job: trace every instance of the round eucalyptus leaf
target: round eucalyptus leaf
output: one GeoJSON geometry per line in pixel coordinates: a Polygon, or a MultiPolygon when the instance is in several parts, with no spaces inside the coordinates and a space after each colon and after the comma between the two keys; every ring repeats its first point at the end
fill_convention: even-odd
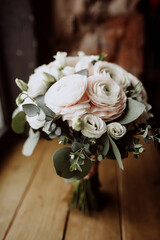
{"type": "Polygon", "coordinates": [[[92,162],[88,159],[86,158],[84,161],[84,165],[81,166],[82,170],[82,172],[78,171],[79,170],[73,171],[71,173],[70,168],[70,160],[69,162],[70,157],[71,156],[69,156],[72,151],[72,149],[68,147],[63,147],[65,148],[58,149],[53,156],[53,163],[57,174],[62,177],[71,181],[79,180],[85,177],[89,172],[92,166],[92,162]]]}
{"type": "Polygon", "coordinates": [[[73,142],[72,145],[72,151],[75,152],[81,148],[83,148],[83,144],[78,142],[73,142]]]}
{"type": "Polygon", "coordinates": [[[71,172],[70,169],[70,160],[69,162],[70,157],[69,155],[71,152],[72,151],[71,148],[67,147],[63,147],[65,148],[61,148],[56,151],[53,156],[53,163],[57,174],[62,177],[67,179],[69,178],[73,178],[75,176],[75,172],[71,172]]]}
{"type": "Polygon", "coordinates": [[[23,107],[22,105],[24,112],[25,112],[27,116],[32,117],[33,117],[40,113],[40,111],[39,107],[38,107],[34,104],[23,104],[23,107]]]}
{"type": "Polygon", "coordinates": [[[12,120],[11,125],[13,131],[18,134],[22,134],[24,131],[26,119],[26,114],[22,111],[21,111],[17,113],[12,120]]]}
{"type": "Polygon", "coordinates": [[[44,101],[44,96],[42,95],[38,95],[40,96],[36,97],[36,102],[39,107],[43,110],[47,117],[49,116],[51,118],[55,117],[56,115],[52,110],[47,107],[44,101]]]}

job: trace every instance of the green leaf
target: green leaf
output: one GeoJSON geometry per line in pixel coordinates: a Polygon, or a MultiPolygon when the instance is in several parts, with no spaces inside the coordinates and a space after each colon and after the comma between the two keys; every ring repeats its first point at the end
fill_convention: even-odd
{"type": "Polygon", "coordinates": [[[22,151],[23,155],[27,156],[31,156],[38,142],[40,137],[40,133],[39,131],[35,132],[34,132],[31,127],[29,131],[29,136],[25,142],[23,146],[23,147],[22,151]]]}
{"type": "Polygon", "coordinates": [[[36,102],[39,107],[43,110],[47,117],[48,115],[50,118],[54,118],[56,115],[52,110],[48,108],[44,102],[44,96],[40,95],[41,96],[36,97],[36,102]]]}
{"type": "Polygon", "coordinates": [[[92,165],[92,161],[90,161],[87,157],[84,161],[84,165],[81,165],[82,172],[76,171],[75,170],[76,176],[75,174],[74,180],[79,180],[83,178],[88,174],[91,169],[92,165]]]}
{"type": "Polygon", "coordinates": [[[58,136],[54,133],[50,133],[49,136],[50,139],[54,139],[58,136]]]}
{"type": "Polygon", "coordinates": [[[130,98],[128,99],[127,112],[123,115],[125,116],[123,116],[118,120],[116,121],[119,122],[121,124],[127,124],[134,121],[135,120],[143,113],[145,109],[145,105],[137,101],[130,98]]]}
{"type": "MultiPolygon", "coordinates": [[[[56,123],[53,122],[50,126],[49,131],[54,132],[57,126],[56,123]]],[[[52,120],[51,121],[52,123],[52,120]]]]}
{"type": "Polygon", "coordinates": [[[143,135],[143,138],[146,138],[148,134],[148,128],[147,126],[143,135]]]}
{"type": "Polygon", "coordinates": [[[40,109],[40,111],[37,117],[37,120],[42,121],[44,121],[46,117],[46,116],[42,109],[40,109]]]}
{"type": "Polygon", "coordinates": [[[102,152],[100,153],[104,156],[106,156],[109,150],[109,146],[110,146],[108,135],[106,133],[102,135],[104,136],[101,137],[102,142],[104,146],[104,148],[102,152]]]}
{"type": "Polygon", "coordinates": [[[79,71],[74,74],[81,74],[79,75],[87,76],[88,74],[88,70],[87,69],[83,69],[79,71]]]}
{"type": "Polygon", "coordinates": [[[17,96],[16,101],[17,106],[18,106],[22,103],[23,103],[25,99],[22,99],[21,97],[22,93],[21,93],[17,96]]]}
{"type": "Polygon", "coordinates": [[[83,144],[78,142],[73,142],[72,145],[72,151],[75,152],[80,149],[83,148],[83,144]]]}
{"type": "Polygon", "coordinates": [[[26,119],[26,114],[22,111],[18,112],[13,118],[11,123],[11,127],[14,132],[18,134],[22,134],[24,131],[26,119]]]}
{"type": "Polygon", "coordinates": [[[23,107],[22,105],[24,112],[25,112],[27,116],[32,117],[33,117],[40,113],[40,111],[39,107],[38,107],[34,104],[23,104],[23,107]]]}
{"type": "Polygon", "coordinates": [[[110,136],[108,136],[111,144],[114,155],[118,163],[119,166],[123,171],[124,169],[122,161],[120,152],[117,146],[110,136]]]}
{"type": "Polygon", "coordinates": [[[68,137],[66,136],[60,136],[59,141],[60,139],[59,143],[63,143],[64,145],[68,143],[68,137]]]}
{"type": "Polygon", "coordinates": [[[63,147],[65,148],[61,148],[56,151],[53,156],[53,163],[57,174],[62,177],[67,179],[69,178],[73,178],[75,176],[75,172],[71,172],[70,169],[70,160],[69,162],[70,157],[70,153],[72,152],[71,148],[67,147],[63,147]]]}
{"type": "Polygon", "coordinates": [[[23,81],[17,78],[16,77],[15,81],[17,85],[20,89],[22,91],[27,91],[28,89],[28,85],[23,81]]]}
{"type": "Polygon", "coordinates": [[[70,181],[73,181],[78,180],[86,176],[89,172],[92,166],[92,162],[88,159],[85,159],[84,161],[84,165],[81,166],[82,172],[76,171],[71,172],[70,169],[70,163],[69,158],[70,160],[70,154],[72,151],[72,149],[67,147],[63,148],[62,148],[56,151],[53,156],[53,163],[57,174],[62,177],[66,179],[70,179],[70,181]]]}
{"type": "Polygon", "coordinates": [[[61,128],[59,127],[57,127],[55,131],[55,134],[58,136],[62,135],[61,134],[61,128]]]}
{"type": "Polygon", "coordinates": [[[45,82],[50,83],[55,83],[56,81],[55,77],[52,75],[46,72],[43,72],[43,74],[45,77],[45,82]]]}
{"type": "Polygon", "coordinates": [[[103,160],[103,156],[102,155],[98,155],[98,161],[102,161],[103,160]]]}
{"type": "Polygon", "coordinates": [[[107,55],[106,53],[101,53],[99,56],[98,61],[104,61],[107,55]]]}

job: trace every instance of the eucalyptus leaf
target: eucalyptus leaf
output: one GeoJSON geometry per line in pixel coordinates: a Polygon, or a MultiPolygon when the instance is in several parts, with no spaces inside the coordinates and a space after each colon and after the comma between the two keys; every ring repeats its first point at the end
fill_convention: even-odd
{"type": "MultiPolygon", "coordinates": [[[[55,131],[56,127],[57,127],[56,123],[53,122],[50,126],[49,130],[52,132],[55,131]]],[[[51,121],[52,123],[52,120],[51,121]]]]}
{"type": "Polygon", "coordinates": [[[119,166],[123,171],[124,169],[122,161],[120,152],[117,146],[110,136],[108,136],[112,147],[112,150],[117,161],[119,166]]]}
{"type": "Polygon", "coordinates": [[[88,74],[88,70],[87,69],[83,69],[79,71],[74,74],[81,74],[79,75],[87,76],[88,74]]]}
{"type": "Polygon", "coordinates": [[[44,121],[46,117],[46,116],[42,109],[40,109],[40,111],[38,115],[37,120],[42,121],[44,121]]]}
{"type": "Polygon", "coordinates": [[[19,112],[15,115],[14,116],[12,119],[11,126],[12,129],[15,133],[20,134],[24,133],[25,124],[26,120],[26,114],[22,111],[19,112]]]}
{"type": "Polygon", "coordinates": [[[47,107],[44,101],[44,97],[45,96],[41,95],[37,97],[36,98],[36,102],[39,107],[43,110],[47,117],[48,115],[50,118],[54,118],[56,115],[52,110],[47,107]]]}
{"type": "Polygon", "coordinates": [[[70,169],[70,160],[69,162],[70,157],[70,153],[72,152],[71,148],[67,147],[63,147],[65,148],[61,148],[56,151],[53,156],[53,163],[57,174],[62,177],[68,179],[75,177],[76,173],[75,172],[71,172],[70,169]]]}
{"type": "Polygon", "coordinates": [[[134,121],[135,120],[143,113],[145,109],[145,105],[143,104],[142,103],[130,98],[128,98],[127,111],[124,115],[125,116],[123,116],[118,120],[116,121],[120,123],[120,124],[124,124],[124,125],[134,121]]]}
{"type": "Polygon", "coordinates": [[[60,136],[61,134],[61,128],[59,127],[57,127],[55,131],[56,136],[60,136]]]}
{"type": "Polygon", "coordinates": [[[50,139],[54,139],[58,136],[54,133],[50,133],[49,136],[50,139]]]}
{"type": "Polygon", "coordinates": [[[78,142],[73,142],[72,145],[72,151],[75,152],[81,148],[83,148],[83,144],[78,142]]]}
{"type": "Polygon", "coordinates": [[[16,84],[20,89],[22,91],[27,91],[28,89],[28,85],[23,81],[17,78],[15,80],[16,84]]]}
{"type": "Polygon", "coordinates": [[[31,156],[39,140],[40,136],[40,132],[38,131],[35,133],[32,129],[31,127],[29,131],[29,136],[25,142],[23,146],[23,147],[22,151],[23,155],[27,156],[31,156]]]}
{"type": "Polygon", "coordinates": [[[53,163],[57,174],[62,177],[66,179],[65,180],[69,181],[73,181],[81,179],[85,177],[89,172],[92,166],[92,162],[88,159],[86,158],[84,161],[84,165],[81,165],[82,172],[78,171],[79,170],[73,171],[71,173],[70,168],[70,163],[69,158],[70,160],[70,154],[72,151],[72,149],[68,147],[64,147],[56,151],[53,156],[53,163]]]}
{"type": "Polygon", "coordinates": [[[101,143],[102,143],[104,147],[102,151],[100,153],[104,156],[106,156],[109,150],[109,146],[110,146],[108,135],[106,133],[102,135],[104,136],[101,137],[101,143]]]}
{"type": "Polygon", "coordinates": [[[25,112],[27,116],[32,117],[33,117],[40,113],[40,111],[39,107],[38,107],[34,104],[23,104],[23,107],[22,105],[24,112],[25,112]]]}
{"type": "Polygon", "coordinates": [[[145,130],[144,135],[143,133],[143,138],[146,138],[148,134],[148,126],[145,130]]]}
{"type": "Polygon", "coordinates": [[[92,165],[92,161],[90,161],[87,157],[84,161],[84,163],[85,164],[81,165],[82,172],[77,171],[73,171],[76,173],[74,179],[75,180],[79,180],[83,178],[90,172],[92,165]]]}
{"type": "Polygon", "coordinates": [[[98,161],[102,161],[103,160],[103,156],[102,155],[98,155],[98,161]]]}
{"type": "Polygon", "coordinates": [[[46,121],[43,128],[45,128],[47,131],[50,130],[50,125],[51,127],[52,120],[48,121],[46,121]]]}

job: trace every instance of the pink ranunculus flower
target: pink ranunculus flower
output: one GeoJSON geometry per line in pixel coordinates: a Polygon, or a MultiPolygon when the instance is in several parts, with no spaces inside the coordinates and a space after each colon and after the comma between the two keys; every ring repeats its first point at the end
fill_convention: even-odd
{"type": "Polygon", "coordinates": [[[123,69],[123,68],[116,64],[104,61],[98,61],[94,66],[94,74],[109,74],[112,79],[121,86],[124,90],[131,85],[131,84],[128,77],[128,72],[123,69]]]}
{"type": "Polygon", "coordinates": [[[89,100],[86,94],[87,84],[87,79],[86,77],[79,74],[73,74],[64,77],[59,80],[59,81],[52,85],[45,95],[45,102],[48,107],[54,112],[58,115],[62,116],[63,120],[71,120],[76,116],[81,116],[85,114],[90,108],[89,100]]]}
{"type": "Polygon", "coordinates": [[[119,117],[123,112],[126,106],[126,101],[127,99],[125,94],[122,88],[113,80],[108,75],[99,74],[91,76],[88,79],[88,83],[87,92],[88,96],[91,101],[92,104],[91,109],[91,113],[97,116],[106,121],[110,121],[115,119],[119,117]]]}

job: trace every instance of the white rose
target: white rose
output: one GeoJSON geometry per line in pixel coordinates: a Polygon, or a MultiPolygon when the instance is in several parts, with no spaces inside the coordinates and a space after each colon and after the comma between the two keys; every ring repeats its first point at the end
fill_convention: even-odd
{"type": "Polygon", "coordinates": [[[106,125],[104,121],[100,118],[91,114],[89,114],[85,115],[82,119],[83,119],[84,127],[81,132],[82,132],[83,135],[89,138],[100,138],[106,131],[106,125]]]}
{"type": "Polygon", "coordinates": [[[66,59],[67,53],[65,52],[57,52],[57,54],[53,57],[57,60],[54,61],[54,65],[59,69],[61,69],[65,67],[66,65],[66,59]]]}
{"type": "Polygon", "coordinates": [[[115,122],[108,124],[106,128],[109,135],[116,140],[120,139],[121,138],[125,135],[126,131],[126,128],[119,123],[118,122],[115,122]]]}
{"type": "Polygon", "coordinates": [[[45,83],[45,75],[43,73],[46,69],[46,65],[43,65],[35,69],[34,73],[29,77],[28,87],[28,91],[27,91],[31,97],[35,98],[39,95],[44,95],[47,89],[47,85],[45,83]]]}
{"type": "Polygon", "coordinates": [[[129,80],[127,70],[126,72],[123,68],[116,64],[111,63],[104,61],[98,61],[94,66],[94,74],[108,74],[109,72],[110,77],[116,82],[124,89],[125,89],[131,85],[129,80]]]}

